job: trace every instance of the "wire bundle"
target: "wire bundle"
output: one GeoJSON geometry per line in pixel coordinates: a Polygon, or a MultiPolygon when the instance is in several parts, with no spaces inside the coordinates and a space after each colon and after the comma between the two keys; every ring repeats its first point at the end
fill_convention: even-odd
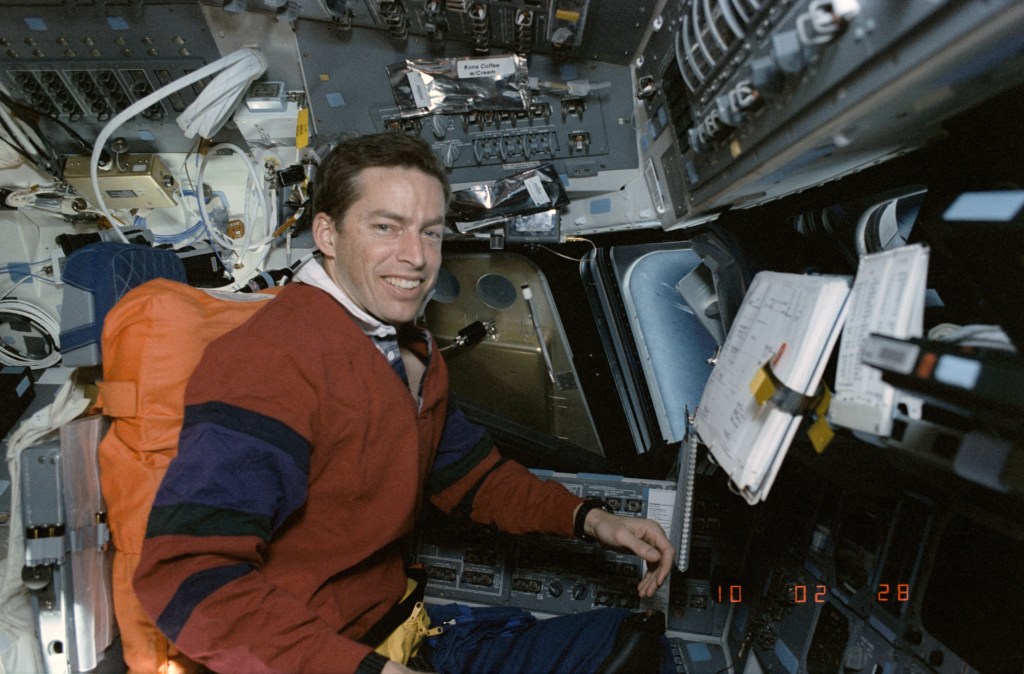
{"type": "MultiPolygon", "coordinates": [[[[71,127],[57,118],[45,115],[29,106],[14,100],[0,85],[0,139],[6,147],[44,172],[59,179],[63,179],[63,170],[60,155],[41,126],[41,122],[46,121],[59,127],[86,151],[92,150],[87,141],[71,127]]],[[[15,156],[8,154],[4,162],[7,167],[16,166],[15,156]]]]}
{"type": "MultiPolygon", "coordinates": [[[[237,146],[225,143],[204,151],[197,182],[192,190],[181,189],[183,209],[195,197],[198,208],[197,220],[186,214],[184,231],[177,234],[154,236],[157,243],[180,245],[197,240],[205,234],[223,265],[220,249],[231,252],[236,283],[243,283],[258,271],[270,252],[273,241],[292,226],[301,212],[281,226],[276,226],[277,204],[268,195],[264,179],[254,159],[237,146]],[[210,156],[224,152],[237,154],[243,161],[249,175],[245,187],[244,234],[234,239],[213,225],[202,194],[203,176],[210,156]]],[[[96,203],[84,211],[105,218],[113,225],[113,233],[127,243],[122,227],[133,221],[146,227],[144,214],[114,216],[104,201],[104,193],[99,187],[99,168],[101,156],[109,156],[103,147],[115,131],[129,119],[159,100],[206,77],[216,76],[177,121],[187,137],[211,138],[229,117],[253,81],[266,71],[267,58],[257,50],[245,47],[182,77],[147,95],[120,112],[105,126],[91,146],[68,126],[55,119],[90,155],[90,176],[96,203]]],[[[60,166],[53,148],[40,128],[40,116],[29,107],[15,101],[0,86],[0,146],[11,151],[1,158],[9,163],[25,159],[60,178],[60,166]]],[[[55,214],[64,214],[65,204],[51,199],[39,199],[35,189],[12,194],[13,206],[19,208],[41,208],[55,214]]]]}
{"type": "MultiPolygon", "coordinates": [[[[108,138],[127,120],[164,98],[208,76],[227,70],[233,79],[238,72],[232,67],[238,64],[262,64],[265,69],[266,59],[257,51],[250,48],[242,48],[216,61],[186,75],[157,90],[137,101],[114,117],[99,134],[93,147],[89,165],[91,183],[97,199],[96,207],[113,223],[122,222],[112,214],[107,207],[98,183],[98,167],[100,155],[108,138]]],[[[250,68],[246,68],[241,76],[255,78],[259,74],[250,68]]],[[[205,88],[217,89],[225,84],[216,80],[205,88]]],[[[208,124],[213,120],[204,117],[203,122],[208,124]]],[[[120,228],[115,224],[114,230],[120,235],[120,228]]],[[[217,110],[221,110],[220,105],[213,105],[217,110]]]]}
{"type": "MultiPolygon", "coordinates": [[[[235,251],[239,258],[251,251],[259,253],[273,240],[272,223],[273,212],[263,185],[263,179],[252,159],[238,146],[228,143],[214,145],[202,160],[197,178],[197,185],[201,186],[210,157],[221,151],[229,151],[242,159],[249,174],[246,184],[246,195],[247,215],[245,221],[245,229],[242,241],[237,243],[214,228],[210,230],[221,245],[235,251]],[[248,206],[251,199],[255,199],[258,209],[262,215],[261,219],[250,216],[248,206]],[[253,242],[253,234],[257,229],[261,230],[259,239],[253,242]]],[[[210,219],[204,199],[198,198],[197,202],[203,221],[210,223],[210,219]]]]}
{"type": "Polygon", "coordinates": [[[58,321],[37,305],[18,299],[0,299],[0,320],[9,321],[13,319],[27,322],[46,339],[49,348],[46,355],[38,358],[19,352],[6,343],[0,342],[0,363],[9,366],[27,366],[34,369],[48,368],[60,362],[59,339],[60,329],[58,321]]]}

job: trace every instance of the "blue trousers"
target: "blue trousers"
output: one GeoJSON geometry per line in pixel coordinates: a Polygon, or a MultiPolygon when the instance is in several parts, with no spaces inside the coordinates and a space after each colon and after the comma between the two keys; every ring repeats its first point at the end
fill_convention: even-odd
{"type": "MultiPolygon", "coordinates": [[[[441,674],[593,674],[612,651],[620,623],[632,613],[626,609],[606,608],[537,621],[525,611],[498,607],[483,609],[478,621],[470,612],[482,609],[471,609],[455,604],[428,607],[432,626],[459,621],[459,616],[466,616],[465,624],[455,625],[444,634],[430,639],[431,657],[434,668],[441,674]],[[488,621],[492,611],[497,620],[488,621]],[[501,618],[509,619],[502,626],[501,618]]],[[[661,668],[649,674],[675,674],[676,670],[667,639],[662,635],[661,668]]]]}

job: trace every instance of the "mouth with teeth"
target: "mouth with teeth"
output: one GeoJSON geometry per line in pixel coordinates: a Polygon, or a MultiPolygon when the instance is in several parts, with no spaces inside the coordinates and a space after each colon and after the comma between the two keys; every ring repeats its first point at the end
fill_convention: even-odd
{"type": "Polygon", "coordinates": [[[422,283],[422,279],[409,279],[394,277],[383,277],[383,280],[390,285],[400,290],[412,290],[418,288],[422,283]]]}

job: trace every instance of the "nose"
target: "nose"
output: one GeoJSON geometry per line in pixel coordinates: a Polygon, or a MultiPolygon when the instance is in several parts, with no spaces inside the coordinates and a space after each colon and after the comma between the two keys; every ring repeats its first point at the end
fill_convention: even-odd
{"type": "Polygon", "coordinates": [[[399,241],[399,245],[397,257],[402,262],[408,263],[414,268],[419,269],[426,265],[426,257],[423,238],[420,232],[415,228],[408,228],[402,234],[399,241]]]}

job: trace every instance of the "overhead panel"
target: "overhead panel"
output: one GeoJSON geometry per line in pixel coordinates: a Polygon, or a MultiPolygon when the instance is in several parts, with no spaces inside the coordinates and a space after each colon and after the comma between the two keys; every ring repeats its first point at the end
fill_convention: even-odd
{"type": "Polygon", "coordinates": [[[664,227],[698,223],[723,209],[750,207],[839,178],[923,146],[941,134],[943,121],[994,94],[993,83],[1007,89],[1023,81],[1024,5],[1010,1],[894,3],[877,0],[844,0],[840,2],[764,0],[670,0],[659,9],[632,66],[641,152],[652,194],[663,192],[659,216],[664,227]]]}
{"type": "Polygon", "coordinates": [[[399,41],[424,39],[439,52],[458,44],[468,45],[478,54],[512,51],[523,54],[542,53],[562,59],[586,59],[626,66],[637,49],[639,38],[650,18],[656,2],[624,2],[620,0],[325,0],[321,3],[301,3],[298,10],[299,18],[331,22],[338,30],[349,30],[353,27],[382,29],[399,41]]]}
{"type": "MultiPolygon", "coordinates": [[[[14,98],[48,116],[73,125],[85,139],[95,136],[111,118],[157,89],[209,63],[220,56],[197,4],[142,4],[106,6],[104,12],[69,11],[68,4],[33,3],[6,7],[0,30],[0,80],[14,98]]],[[[184,137],[174,120],[195,98],[206,83],[201,81],[147,107],[124,126],[123,133],[138,151],[184,151],[195,142],[184,137]]],[[[53,133],[49,139],[61,153],[82,152],[65,134],[53,133]]]]}
{"type": "MultiPolygon", "coordinates": [[[[454,183],[496,179],[530,166],[553,162],[559,173],[571,179],[594,176],[603,170],[633,168],[637,162],[635,133],[631,125],[632,103],[620,93],[630,89],[628,66],[557,58],[533,53],[526,61],[527,74],[537,85],[529,94],[529,103],[516,110],[478,110],[451,113],[441,109],[431,114],[398,106],[387,67],[407,60],[440,59],[429,41],[416,37],[398,40],[385,31],[354,28],[349,32],[340,31],[335,24],[317,21],[297,21],[296,28],[311,115],[311,125],[318,138],[328,140],[352,133],[394,132],[419,136],[428,142],[449,169],[454,183]],[[568,82],[585,82],[585,91],[569,90],[568,82]]],[[[469,44],[448,42],[443,58],[477,58],[469,44]]],[[[489,59],[513,55],[493,47],[489,59]]]]}

